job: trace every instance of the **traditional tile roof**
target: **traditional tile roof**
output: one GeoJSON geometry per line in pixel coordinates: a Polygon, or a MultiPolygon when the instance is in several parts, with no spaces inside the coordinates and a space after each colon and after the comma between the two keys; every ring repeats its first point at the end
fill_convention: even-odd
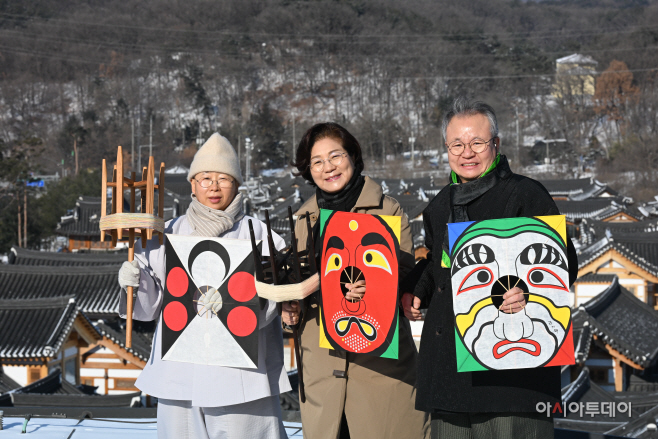
{"type": "MultiPolygon", "coordinates": [[[[86,317],[78,311],[75,300],[71,297],[59,297],[25,300],[0,300],[0,357],[4,362],[34,359],[39,358],[50,358],[58,352],[68,336],[76,319],[80,318],[87,322],[86,317]]],[[[89,328],[99,336],[89,322],[89,328]]]]}
{"type": "Polygon", "coordinates": [[[612,189],[606,184],[590,178],[580,178],[582,179],[559,180],[540,180],[540,182],[549,192],[552,197],[566,197],[571,200],[578,201],[598,197],[602,194],[608,194],[612,196],[618,195],[618,193],[612,189]]]}
{"type": "MultiPolygon", "coordinates": [[[[586,403],[590,402],[601,403],[605,402],[610,403],[616,403],[617,401],[614,395],[590,380],[589,371],[585,366],[576,379],[562,390],[562,403],[567,406],[573,402],[579,402],[586,403]]],[[[614,417],[603,414],[596,415],[596,420],[600,422],[626,422],[632,418],[626,413],[616,413],[614,417]]],[[[579,413],[568,413],[566,418],[581,419],[579,413]]]]}
{"type": "Polygon", "coordinates": [[[651,307],[638,299],[631,293],[619,285],[618,278],[607,289],[579,307],[579,311],[584,312],[592,335],[643,368],[653,365],[658,359],[658,337],[653,336],[658,333],[658,313],[651,307]]]}
{"type": "Polygon", "coordinates": [[[150,356],[153,338],[155,330],[156,322],[154,321],[149,322],[133,321],[132,344],[132,348],[127,348],[125,343],[126,337],[126,331],[124,322],[117,319],[101,320],[94,323],[94,325],[100,334],[106,337],[143,361],[147,361],[150,356]]]}
{"type": "Polygon", "coordinates": [[[575,354],[575,360],[577,364],[584,364],[588,357],[591,348],[592,338],[590,330],[590,326],[587,313],[581,309],[577,309],[572,313],[573,331],[573,338],[575,354]]]}
{"type": "Polygon", "coordinates": [[[617,233],[603,238],[591,245],[581,250],[578,255],[579,265],[579,269],[581,269],[611,249],[614,249],[638,266],[653,275],[658,277],[658,233],[629,234],[621,233],[617,233]]]}
{"type": "Polygon", "coordinates": [[[119,286],[117,280],[117,265],[68,267],[59,266],[0,265],[0,300],[34,299],[57,298],[75,296],[77,304],[84,313],[91,316],[115,315],[118,309],[119,295],[119,286]]]}
{"type": "Polygon", "coordinates": [[[608,222],[584,219],[580,225],[581,235],[581,242],[590,244],[606,236],[620,234],[631,234],[636,235],[648,233],[658,234],[658,220],[654,219],[634,222],[608,222]]]}
{"type": "Polygon", "coordinates": [[[127,259],[127,255],[122,252],[75,253],[52,252],[34,251],[13,246],[9,254],[8,260],[10,265],[39,266],[83,266],[120,265],[127,259]]]}
{"type": "Polygon", "coordinates": [[[70,215],[61,218],[60,222],[57,226],[56,233],[65,236],[92,237],[100,237],[99,220],[100,222],[101,201],[101,197],[80,197],[70,215]]]}
{"type": "Polygon", "coordinates": [[[0,395],[0,406],[29,407],[130,407],[133,398],[140,396],[141,392],[137,392],[119,395],[98,395],[88,391],[96,389],[88,386],[76,386],[63,379],[60,369],[55,369],[47,376],[27,386],[16,389],[9,393],[0,395]]]}
{"type": "Polygon", "coordinates": [[[607,198],[594,198],[576,201],[572,200],[556,200],[555,202],[561,214],[566,216],[568,220],[577,222],[586,218],[597,220],[602,220],[613,216],[623,212],[625,214],[635,219],[639,220],[644,219],[642,215],[629,206],[619,197],[611,197],[607,198]]]}
{"type": "Polygon", "coordinates": [[[639,416],[634,418],[628,422],[608,431],[606,437],[620,436],[624,437],[640,439],[658,439],[658,432],[656,429],[656,424],[658,424],[658,406],[657,406],[639,416]]]}
{"type": "Polygon", "coordinates": [[[21,387],[20,384],[17,383],[5,373],[3,368],[0,363],[0,395],[7,392],[21,387]]]}
{"type": "Polygon", "coordinates": [[[598,283],[611,284],[617,276],[613,274],[597,274],[589,273],[579,278],[574,283],[598,283]]]}
{"type": "Polygon", "coordinates": [[[408,195],[401,195],[397,196],[391,196],[396,199],[406,214],[409,220],[412,220],[421,215],[429,203],[429,200],[424,201],[419,199],[418,196],[408,195]]]}

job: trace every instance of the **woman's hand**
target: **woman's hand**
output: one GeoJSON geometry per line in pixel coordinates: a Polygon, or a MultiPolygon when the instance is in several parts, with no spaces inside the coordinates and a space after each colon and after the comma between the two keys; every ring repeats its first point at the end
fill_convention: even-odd
{"type": "Polygon", "coordinates": [[[289,326],[296,326],[299,322],[300,310],[299,301],[288,301],[282,303],[282,312],[281,316],[284,323],[289,326]]]}
{"type": "Polygon", "coordinates": [[[352,302],[357,302],[361,300],[365,294],[366,290],[365,279],[363,279],[351,284],[344,284],[348,291],[344,297],[352,302]]]}
{"type": "Polygon", "coordinates": [[[525,298],[523,294],[523,290],[518,287],[514,287],[506,292],[503,296],[504,301],[500,308],[500,310],[506,313],[516,313],[522,310],[526,305],[525,298]]]}

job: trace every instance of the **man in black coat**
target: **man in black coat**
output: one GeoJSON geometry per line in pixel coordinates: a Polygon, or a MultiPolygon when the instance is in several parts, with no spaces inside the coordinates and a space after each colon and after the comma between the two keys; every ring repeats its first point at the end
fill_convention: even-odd
{"type": "MultiPolygon", "coordinates": [[[[424,211],[425,241],[430,253],[428,260],[418,264],[409,277],[418,279],[412,294],[406,292],[402,298],[405,314],[411,321],[420,319],[420,308],[428,308],[422,334],[418,365],[416,409],[432,413],[432,438],[497,438],[518,437],[553,438],[553,420],[536,409],[538,402],[554,404],[560,400],[560,366],[471,372],[457,372],[455,321],[448,252],[447,223],[560,214],[547,190],[535,180],[512,173],[505,156],[500,154],[497,122],[493,108],[483,102],[471,102],[459,97],[444,118],[443,127],[451,170],[451,183],[441,190],[424,211]]],[[[500,311],[514,315],[526,306],[524,291],[517,286],[504,293],[500,311]]],[[[577,257],[571,241],[567,239],[567,255],[570,285],[577,276],[577,257]]]]}

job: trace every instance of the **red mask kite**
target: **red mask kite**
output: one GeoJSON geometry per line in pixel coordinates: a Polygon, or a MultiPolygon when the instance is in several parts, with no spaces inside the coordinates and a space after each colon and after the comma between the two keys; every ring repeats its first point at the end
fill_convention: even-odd
{"type": "Polygon", "coordinates": [[[361,353],[398,359],[398,263],[401,216],[382,216],[321,210],[320,217],[323,242],[320,271],[322,304],[320,346],[338,350],[361,353]],[[366,280],[366,293],[360,301],[352,302],[344,296],[347,292],[346,284],[355,283],[360,280],[366,280]]]}

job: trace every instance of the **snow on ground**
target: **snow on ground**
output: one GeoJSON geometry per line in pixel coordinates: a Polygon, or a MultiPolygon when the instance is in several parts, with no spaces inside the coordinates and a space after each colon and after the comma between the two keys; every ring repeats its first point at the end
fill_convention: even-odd
{"type": "MultiPolygon", "coordinates": [[[[84,420],[80,423],[75,419],[37,418],[31,419],[27,425],[26,434],[21,433],[25,418],[6,417],[3,422],[4,430],[0,431],[0,437],[5,438],[15,437],[25,439],[106,439],[121,437],[121,439],[157,439],[157,431],[155,419],[119,419],[123,422],[110,422],[98,420],[84,420]]],[[[300,423],[284,422],[288,437],[292,439],[303,438],[300,423]]]]}

